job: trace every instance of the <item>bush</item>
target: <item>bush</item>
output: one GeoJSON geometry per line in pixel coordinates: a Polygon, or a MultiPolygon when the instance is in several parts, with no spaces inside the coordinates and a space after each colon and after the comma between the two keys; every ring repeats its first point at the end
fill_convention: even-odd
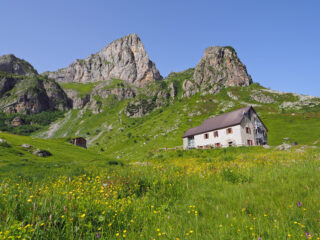
{"type": "Polygon", "coordinates": [[[122,162],[114,160],[111,160],[107,162],[109,163],[107,164],[112,165],[118,165],[123,166],[124,164],[122,162]]]}

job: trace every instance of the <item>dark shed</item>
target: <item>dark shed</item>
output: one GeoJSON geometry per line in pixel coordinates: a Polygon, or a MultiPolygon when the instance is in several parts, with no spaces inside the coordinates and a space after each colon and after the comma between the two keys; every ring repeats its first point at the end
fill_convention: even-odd
{"type": "Polygon", "coordinates": [[[70,142],[75,145],[80,147],[87,148],[86,143],[87,142],[85,138],[81,137],[75,137],[77,138],[72,138],[70,142]]]}

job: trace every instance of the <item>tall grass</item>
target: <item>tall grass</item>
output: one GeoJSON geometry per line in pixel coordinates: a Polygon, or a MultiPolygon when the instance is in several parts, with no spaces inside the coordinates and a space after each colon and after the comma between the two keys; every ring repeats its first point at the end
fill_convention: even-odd
{"type": "Polygon", "coordinates": [[[230,148],[232,149],[158,152],[148,159],[149,163],[136,162],[114,165],[115,161],[104,164],[99,160],[78,166],[73,165],[68,169],[61,169],[59,174],[46,172],[43,178],[20,174],[20,176],[15,175],[19,168],[13,169],[1,178],[0,189],[0,239],[129,239],[304,239],[310,235],[314,240],[320,237],[319,199],[320,153],[318,149],[307,148],[303,150],[279,151],[260,148],[230,148]]]}

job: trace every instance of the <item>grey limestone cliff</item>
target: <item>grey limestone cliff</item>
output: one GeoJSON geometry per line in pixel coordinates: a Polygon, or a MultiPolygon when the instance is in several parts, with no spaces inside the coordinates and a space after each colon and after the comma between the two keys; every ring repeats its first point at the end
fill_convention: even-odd
{"type": "Polygon", "coordinates": [[[12,54],[10,54],[6,55],[0,56],[0,73],[3,72],[18,75],[24,75],[28,76],[38,74],[31,64],[24,60],[18,58],[12,54]]]}
{"type": "Polygon", "coordinates": [[[150,60],[148,55],[144,48],[143,44],[137,34],[131,34],[114,41],[97,53],[90,56],[82,60],[77,60],[68,67],[54,72],[44,72],[48,77],[54,79],[59,82],[75,82],[84,83],[109,80],[114,79],[120,79],[137,86],[142,87],[151,82],[162,79],[162,78],[154,63],[150,60]]]}
{"type": "Polygon", "coordinates": [[[193,77],[193,81],[188,80],[183,84],[183,88],[185,92],[184,96],[190,96],[200,91],[204,94],[209,93],[211,94],[220,91],[222,87],[237,86],[249,86],[252,82],[251,76],[247,72],[246,66],[241,62],[237,55],[236,51],[231,47],[210,47],[205,50],[204,56],[200,60],[198,64],[195,69],[193,77]]]}
{"type": "Polygon", "coordinates": [[[45,78],[37,74],[37,71],[32,66],[32,65],[24,60],[18,58],[13,55],[5,55],[0,57],[0,110],[9,114],[16,113],[39,113],[46,110],[65,110],[70,108],[69,101],[65,93],[57,83],[53,80],[45,78]]]}

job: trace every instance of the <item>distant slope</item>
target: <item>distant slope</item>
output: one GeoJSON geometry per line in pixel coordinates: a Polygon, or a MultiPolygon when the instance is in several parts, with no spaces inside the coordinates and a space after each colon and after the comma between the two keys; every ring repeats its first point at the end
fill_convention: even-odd
{"type": "Polygon", "coordinates": [[[0,138],[6,141],[6,144],[0,144],[0,176],[4,174],[5,175],[12,171],[17,173],[17,169],[19,169],[18,174],[24,175],[37,176],[41,177],[41,175],[52,175],[62,173],[60,172],[77,171],[79,167],[87,166],[93,161],[98,165],[108,165],[108,158],[92,149],[86,149],[72,145],[66,138],[62,139],[51,139],[47,140],[16,135],[0,132],[0,138]],[[40,157],[32,154],[32,149],[39,149],[48,151],[53,155],[48,157],[40,157]],[[27,144],[33,146],[33,148],[29,149],[21,147],[22,144],[27,144]]]}
{"type": "Polygon", "coordinates": [[[252,84],[246,87],[233,87],[223,88],[218,94],[201,96],[200,92],[189,98],[182,97],[183,91],[181,87],[182,81],[189,75],[185,72],[172,74],[164,82],[168,85],[174,83],[177,87],[176,98],[166,103],[150,113],[139,118],[132,118],[127,116],[126,109],[129,100],[121,101],[111,98],[101,114],[94,114],[90,111],[84,110],[74,110],[67,112],[65,119],[55,122],[55,132],[51,128],[45,131],[38,132],[33,136],[42,137],[47,137],[50,130],[50,137],[65,137],[75,135],[83,136],[89,140],[91,148],[98,150],[110,156],[126,160],[141,159],[151,155],[154,150],[165,147],[173,147],[182,145],[181,135],[189,128],[199,125],[206,118],[252,104],[269,129],[269,144],[274,145],[281,144],[284,137],[289,137],[292,141],[296,141],[300,144],[316,145],[320,146],[320,102],[319,98],[289,93],[280,93],[262,87],[257,84],[252,84]]]}

